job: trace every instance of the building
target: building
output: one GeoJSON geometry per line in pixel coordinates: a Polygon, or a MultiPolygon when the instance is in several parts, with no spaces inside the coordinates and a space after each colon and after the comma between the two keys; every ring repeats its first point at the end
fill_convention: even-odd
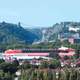
{"type": "Polygon", "coordinates": [[[74,38],[69,38],[68,41],[69,43],[74,44],[74,38]]]}
{"type": "Polygon", "coordinates": [[[69,38],[68,41],[69,42],[72,44],[76,43],[80,43],[80,38],[69,38]]]}
{"type": "Polygon", "coordinates": [[[14,59],[14,58],[19,59],[32,59],[37,58],[35,59],[44,58],[48,59],[49,53],[45,52],[25,52],[25,53],[21,50],[14,50],[8,49],[10,50],[6,50],[3,55],[3,57],[5,60],[14,59]]]}
{"type": "Polygon", "coordinates": [[[63,58],[65,56],[71,57],[72,56],[75,54],[75,50],[71,48],[63,47],[63,46],[58,49],[59,51],[59,53],[58,53],[61,58],[63,58]]]}

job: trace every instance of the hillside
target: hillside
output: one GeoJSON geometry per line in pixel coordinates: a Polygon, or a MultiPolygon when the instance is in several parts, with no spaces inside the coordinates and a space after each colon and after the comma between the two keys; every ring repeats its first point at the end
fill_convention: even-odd
{"type": "Polygon", "coordinates": [[[19,22],[19,24],[15,24],[3,22],[1,23],[0,24],[0,48],[4,48],[5,46],[9,48],[11,48],[13,46],[14,49],[14,46],[18,46],[19,44],[19,48],[23,46],[24,48],[26,44],[27,47],[27,44],[32,44],[33,42],[38,44],[38,43],[47,41],[49,42],[53,42],[57,40],[58,39],[73,37],[76,38],[80,38],[80,22],[65,22],[57,23],[50,27],[46,28],[40,28],[26,29],[21,26],[19,22]]]}
{"type": "MultiPolygon", "coordinates": [[[[26,29],[29,31],[34,34],[38,37],[38,40],[41,40],[42,38],[42,29],[38,28],[33,28],[35,29],[31,28],[33,29],[26,29]]],[[[34,42],[37,41],[36,38],[34,42]]]]}
{"type": "MultiPolygon", "coordinates": [[[[42,37],[41,41],[45,41],[43,42],[48,41],[48,42],[51,41],[55,41],[57,39],[68,38],[72,37],[76,38],[80,38],[80,22],[60,22],[62,23],[57,23],[52,26],[48,28],[43,28],[40,30],[42,34],[43,35],[39,35],[37,36],[42,36],[42,37]]],[[[35,32],[36,34],[36,29],[35,32]]]]}
{"type": "Polygon", "coordinates": [[[35,39],[37,40],[40,39],[36,36],[37,35],[29,31],[24,29],[25,28],[21,27],[20,22],[18,25],[16,24],[9,23],[3,22],[1,23],[0,24],[0,44],[17,44],[15,43],[24,44],[22,43],[27,44],[31,44],[35,39]]]}

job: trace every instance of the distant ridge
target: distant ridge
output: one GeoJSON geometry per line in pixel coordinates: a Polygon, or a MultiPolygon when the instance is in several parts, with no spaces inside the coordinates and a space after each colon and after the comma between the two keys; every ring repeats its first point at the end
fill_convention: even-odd
{"type": "Polygon", "coordinates": [[[24,44],[22,43],[27,44],[31,44],[35,39],[38,40],[38,36],[35,36],[37,35],[23,28],[20,24],[21,23],[15,24],[3,22],[1,23],[0,24],[0,44],[14,44],[19,43],[24,44]]]}

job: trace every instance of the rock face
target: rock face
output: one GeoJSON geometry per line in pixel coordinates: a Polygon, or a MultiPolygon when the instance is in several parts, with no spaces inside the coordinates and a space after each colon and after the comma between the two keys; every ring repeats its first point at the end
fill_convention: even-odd
{"type": "MultiPolygon", "coordinates": [[[[57,39],[64,38],[68,38],[72,37],[76,38],[80,38],[80,22],[60,22],[62,23],[57,23],[50,27],[46,28],[42,28],[38,31],[40,31],[42,35],[37,34],[39,35],[37,36],[41,36],[42,42],[43,40],[46,41],[44,40],[49,41],[53,41],[57,39]],[[45,33],[44,34],[44,32],[45,32],[45,33]]],[[[35,32],[36,34],[36,29],[35,32]]]]}

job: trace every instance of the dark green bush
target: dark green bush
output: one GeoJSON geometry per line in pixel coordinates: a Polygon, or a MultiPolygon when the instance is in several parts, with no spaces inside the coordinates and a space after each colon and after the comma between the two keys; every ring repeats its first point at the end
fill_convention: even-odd
{"type": "Polygon", "coordinates": [[[6,73],[1,70],[0,71],[0,80],[14,80],[14,75],[12,75],[8,72],[6,73]]]}
{"type": "Polygon", "coordinates": [[[48,68],[49,67],[49,63],[46,61],[42,61],[40,67],[41,68],[48,68]]]}
{"type": "Polygon", "coordinates": [[[19,61],[16,59],[11,63],[17,67],[18,65],[19,67],[19,61]]]}
{"type": "Polygon", "coordinates": [[[6,62],[2,59],[0,59],[0,64],[4,62],[6,62]]]}
{"type": "Polygon", "coordinates": [[[3,62],[5,63],[1,63],[0,65],[0,69],[4,71],[5,72],[11,72],[9,73],[13,74],[18,70],[17,65],[16,67],[14,63],[3,62]]]}
{"type": "Polygon", "coordinates": [[[51,61],[49,65],[49,68],[53,69],[57,68],[61,66],[60,61],[56,59],[55,59],[51,60],[51,61]]]}
{"type": "Polygon", "coordinates": [[[21,65],[20,64],[19,69],[25,69],[23,70],[28,69],[32,68],[32,65],[28,63],[26,63],[21,65]]]}

